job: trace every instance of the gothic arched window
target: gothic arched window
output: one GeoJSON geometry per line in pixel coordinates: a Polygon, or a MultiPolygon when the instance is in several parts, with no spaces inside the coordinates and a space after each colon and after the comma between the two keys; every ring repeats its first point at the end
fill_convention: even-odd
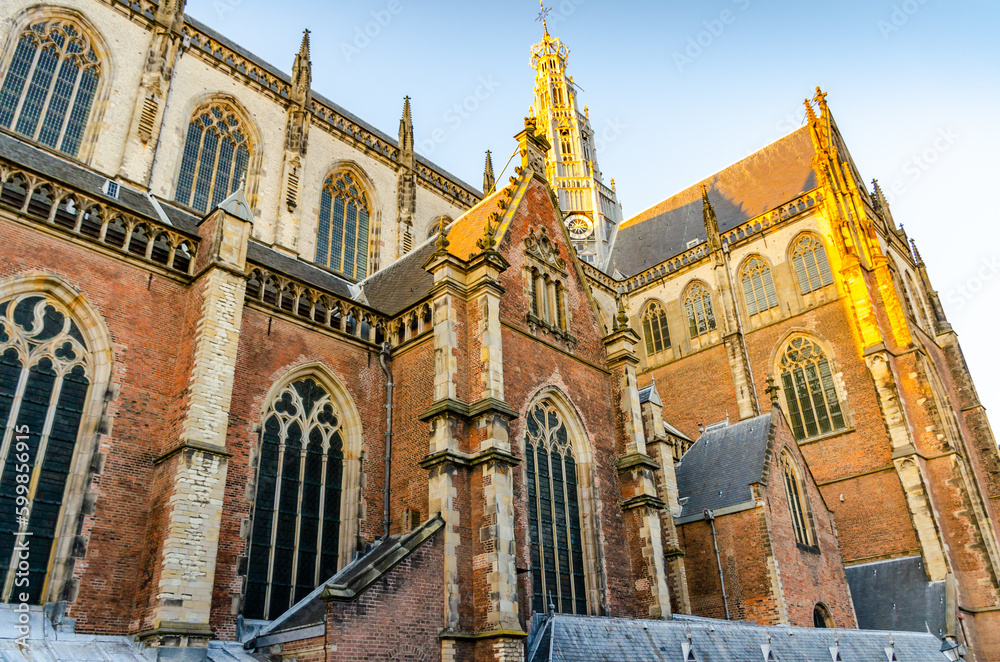
{"type": "Polygon", "coordinates": [[[667,318],[664,308],[657,302],[652,302],[646,308],[642,317],[643,331],[647,356],[652,356],[667,349],[671,345],[667,323],[667,318]]]}
{"type": "Polygon", "coordinates": [[[244,614],[247,618],[274,619],[338,571],[343,458],[343,444],[340,416],[327,391],[313,378],[303,378],[286,385],[275,397],[263,418],[244,614]]]}
{"type": "Polygon", "coordinates": [[[825,249],[821,241],[813,235],[803,235],[798,239],[792,252],[792,258],[801,293],[804,295],[833,283],[833,278],[825,249]]]}
{"type": "Polygon", "coordinates": [[[694,283],[688,290],[684,302],[689,324],[690,338],[695,338],[716,328],[716,323],[712,306],[711,296],[707,287],[701,283],[694,283]]]}
{"type": "Polygon", "coordinates": [[[33,24],[21,34],[0,90],[0,125],[73,157],[77,156],[100,79],[100,61],[91,41],[70,21],[50,20],[33,24]]]}
{"type": "Polygon", "coordinates": [[[182,158],[175,199],[179,202],[205,214],[238,189],[247,172],[252,148],[242,121],[234,110],[222,103],[214,103],[196,112],[188,127],[182,158]]]}
{"type": "Polygon", "coordinates": [[[13,596],[26,591],[29,603],[40,604],[67,481],[92,378],[91,356],[83,336],[75,321],[55,307],[43,294],[24,294],[0,304],[0,429],[3,433],[2,473],[0,477],[0,557],[3,561],[4,587],[2,602],[18,601],[13,596]],[[22,536],[31,543],[25,576],[15,546],[22,536]],[[15,571],[26,582],[13,591],[15,571]]]}
{"type": "Polygon", "coordinates": [[[836,627],[830,610],[822,603],[817,603],[814,608],[814,628],[832,628],[836,627]]]}
{"type": "Polygon", "coordinates": [[[367,258],[370,210],[366,194],[354,177],[348,172],[339,172],[328,177],[324,183],[321,196],[316,262],[355,279],[363,279],[367,274],[367,258]]]}
{"type": "Polygon", "coordinates": [[[758,257],[752,257],[744,267],[742,274],[742,285],[749,316],[765,311],[778,305],[772,274],[770,268],[764,260],[758,257]]]}
{"type": "Polygon", "coordinates": [[[525,447],[529,528],[534,612],[546,613],[551,603],[557,612],[587,614],[587,604],[580,506],[578,469],[565,423],[551,402],[543,400],[532,407],[527,418],[525,447]]]}
{"type": "Polygon", "coordinates": [[[783,390],[795,439],[800,440],[831,432],[846,427],[829,363],[820,347],[810,339],[801,336],[791,339],[780,358],[780,367],[783,390]]]}
{"type": "Polygon", "coordinates": [[[796,462],[786,450],[780,457],[780,461],[784,485],[796,542],[803,545],[814,546],[815,543],[809,518],[808,506],[804,492],[804,488],[796,462]]]}

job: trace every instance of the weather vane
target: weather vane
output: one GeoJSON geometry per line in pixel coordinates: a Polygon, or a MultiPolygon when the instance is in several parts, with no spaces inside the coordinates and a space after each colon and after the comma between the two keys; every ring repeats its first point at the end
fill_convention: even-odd
{"type": "Polygon", "coordinates": [[[544,8],[543,0],[539,0],[540,8],[540,14],[536,17],[535,21],[541,21],[545,22],[547,15],[551,12],[551,8],[544,8]]]}

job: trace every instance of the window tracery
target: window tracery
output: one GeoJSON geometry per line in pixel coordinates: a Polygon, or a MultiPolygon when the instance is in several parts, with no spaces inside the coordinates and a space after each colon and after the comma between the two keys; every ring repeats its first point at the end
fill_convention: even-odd
{"type": "Polygon", "coordinates": [[[688,288],[684,301],[685,308],[688,319],[690,336],[692,339],[716,329],[716,325],[710,292],[704,284],[697,282],[688,288]]]}
{"type": "Polygon", "coordinates": [[[780,359],[781,380],[795,440],[802,440],[844,428],[846,424],[837,393],[829,363],[821,348],[809,338],[798,336],[789,341],[780,359]]]}
{"type": "Polygon", "coordinates": [[[329,176],[324,183],[321,194],[316,262],[355,279],[363,279],[367,274],[370,209],[366,193],[351,173],[343,171],[329,176]]]}
{"type": "Polygon", "coordinates": [[[755,315],[777,306],[778,304],[772,273],[767,263],[759,257],[753,257],[744,266],[741,278],[745,301],[749,315],[755,315]]]}
{"type": "Polygon", "coordinates": [[[175,200],[205,214],[238,189],[246,176],[250,158],[253,148],[241,119],[233,109],[222,103],[214,103],[196,112],[189,124],[184,146],[175,200]]]}
{"type": "Polygon", "coordinates": [[[793,264],[799,284],[801,293],[804,295],[833,283],[833,279],[825,248],[820,240],[815,236],[807,234],[798,238],[792,253],[793,264]]]}

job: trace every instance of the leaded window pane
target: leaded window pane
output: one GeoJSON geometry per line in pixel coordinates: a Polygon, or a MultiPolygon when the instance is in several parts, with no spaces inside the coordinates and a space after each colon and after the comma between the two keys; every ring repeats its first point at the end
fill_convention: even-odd
{"type": "Polygon", "coordinates": [[[89,115],[100,74],[99,61],[89,41],[71,24],[53,20],[34,24],[21,35],[0,91],[0,126],[10,128],[27,137],[72,156],[76,156],[89,115]]]}
{"type": "Polygon", "coordinates": [[[793,253],[793,263],[799,283],[801,293],[805,294],[834,283],[824,246],[819,239],[811,235],[804,235],[796,243],[793,253]]]}
{"type": "Polygon", "coordinates": [[[264,419],[250,549],[244,616],[248,618],[274,619],[318,585],[336,574],[339,556],[340,511],[343,452],[339,421],[328,393],[312,378],[304,378],[284,387],[269,407],[264,419]]]}
{"type": "Polygon", "coordinates": [[[716,324],[709,290],[701,283],[696,283],[689,288],[685,297],[685,308],[688,317],[690,336],[694,338],[716,328],[716,324]]]}
{"type": "Polygon", "coordinates": [[[20,536],[30,535],[30,553],[25,577],[28,582],[17,589],[17,593],[27,592],[29,603],[41,604],[42,595],[75,446],[90,387],[90,360],[88,351],[76,323],[42,295],[27,294],[0,305],[0,428],[3,432],[6,456],[0,459],[0,559],[4,559],[3,602],[13,601],[14,573],[22,570],[14,546],[20,536]],[[25,479],[36,485],[33,499],[24,499],[25,479]]]}
{"type": "Polygon", "coordinates": [[[545,612],[551,608],[564,613],[588,613],[583,562],[582,530],[579,503],[577,470],[565,425],[551,403],[544,401],[533,407],[528,417],[525,447],[527,476],[528,518],[532,587],[532,602],[534,611],[545,612]]]}
{"type": "Polygon", "coordinates": [[[781,359],[782,383],[791,421],[793,435],[797,441],[845,428],[846,424],[837,394],[829,364],[822,351],[815,343],[804,337],[795,337],[789,343],[781,359]]]}
{"type": "Polygon", "coordinates": [[[366,195],[351,173],[341,172],[328,177],[322,189],[316,258],[316,262],[342,273],[351,278],[362,279],[367,275],[367,257],[369,236],[370,210],[366,195]]]}
{"type": "Polygon", "coordinates": [[[786,494],[789,506],[794,535],[796,542],[805,545],[813,544],[810,527],[808,520],[802,488],[798,473],[793,461],[786,453],[781,456],[781,466],[786,494]]]}
{"type": "Polygon", "coordinates": [[[223,104],[213,104],[196,112],[189,124],[183,152],[175,199],[203,213],[210,211],[238,188],[246,175],[252,147],[247,138],[241,122],[235,111],[223,104]]]}
{"type": "Polygon", "coordinates": [[[670,347],[670,341],[666,314],[662,306],[658,303],[654,302],[647,307],[643,315],[643,328],[647,352],[647,356],[651,356],[670,347]]]}

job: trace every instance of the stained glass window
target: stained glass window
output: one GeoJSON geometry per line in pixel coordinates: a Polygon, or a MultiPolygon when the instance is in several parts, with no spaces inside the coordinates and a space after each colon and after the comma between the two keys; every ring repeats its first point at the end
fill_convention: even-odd
{"type": "Polygon", "coordinates": [[[689,288],[685,297],[685,307],[688,319],[691,339],[717,328],[712,305],[711,296],[707,287],[701,283],[695,283],[689,288]]]}
{"type": "Polygon", "coordinates": [[[652,302],[645,310],[643,316],[643,331],[645,340],[647,356],[652,356],[670,347],[670,340],[667,325],[667,318],[664,308],[657,302],[652,302]]]}
{"type": "Polygon", "coordinates": [[[367,274],[368,241],[370,210],[365,192],[349,172],[340,172],[328,177],[324,183],[321,195],[316,262],[356,279],[363,279],[367,274]]]}
{"type": "Polygon", "coordinates": [[[14,596],[27,591],[30,603],[40,604],[66,484],[91,381],[90,355],[77,324],[43,295],[27,294],[0,304],[0,430],[4,433],[0,485],[0,559],[4,560],[3,602],[17,601],[14,596]],[[26,575],[20,575],[18,552],[14,548],[20,536],[30,536],[26,575]],[[26,581],[14,591],[15,572],[26,581]]]}
{"type": "Polygon", "coordinates": [[[795,539],[797,543],[810,546],[814,544],[811,527],[808,521],[808,512],[798,469],[794,461],[787,451],[781,454],[781,466],[784,485],[789,506],[795,539]]]}
{"type": "Polygon", "coordinates": [[[846,424],[839,402],[829,363],[820,347],[806,337],[795,337],[788,343],[780,362],[782,384],[792,426],[793,435],[798,441],[845,428],[846,424]]]}
{"type": "Polygon", "coordinates": [[[238,188],[246,174],[252,149],[246,132],[237,114],[229,107],[222,104],[213,104],[196,112],[188,127],[183,152],[175,199],[179,202],[204,213],[215,207],[238,188]]]}
{"type": "Polygon", "coordinates": [[[258,619],[272,619],[283,613],[322,582],[336,574],[338,567],[343,458],[343,441],[338,413],[327,391],[313,379],[305,378],[285,386],[267,409],[262,427],[256,497],[251,538],[244,617],[258,619]]]}
{"type": "Polygon", "coordinates": [[[77,156],[101,74],[99,59],[89,39],[71,23],[58,20],[35,23],[21,34],[0,90],[0,125],[71,156],[77,156]]]}
{"type": "Polygon", "coordinates": [[[802,295],[834,283],[824,246],[819,239],[811,235],[803,235],[796,243],[793,253],[793,262],[802,295]]]}
{"type": "Polygon", "coordinates": [[[742,285],[746,304],[749,315],[754,315],[774,307],[778,304],[771,270],[765,261],[757,256],[750,259],[744,267],[742,274],[742,285]]]}
{"type": "Polygon", "coordinates": [[[529,530],[534,612],[546,612],[552,607],[560,613],[587,614],[587,604],[583,557],[582,533],[578,489],[578,469],[565,424],[551,402],[543,401],[534,406],[528,416],[525,449],[527,476],[529,530]]]}

